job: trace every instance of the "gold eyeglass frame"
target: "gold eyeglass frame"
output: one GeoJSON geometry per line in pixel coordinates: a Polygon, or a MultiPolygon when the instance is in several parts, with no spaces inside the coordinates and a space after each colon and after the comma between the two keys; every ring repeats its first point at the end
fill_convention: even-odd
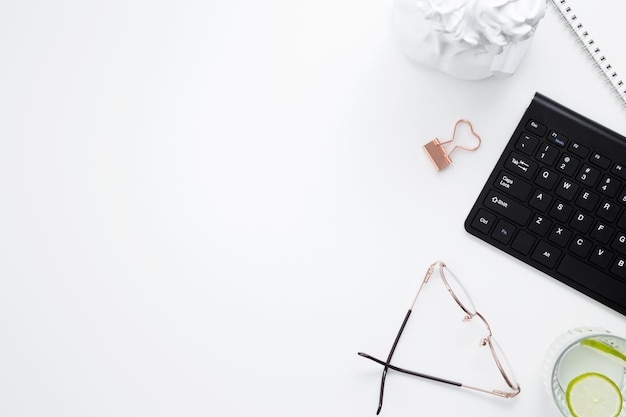
{"type": "Polygon", "coordinates": [[[403,373],[436,381],[505,398],[512,398],[516,396],[520,393],[521,389],[513,376],[508,374],[496,352],[491,328],[484,316],[475,309],[468,308],[454,292],[447,279],[444,273],[444,268],[447,268],[444,262],[439,261],[430,265],[406,315],[389,353],[386,361],[378,359],[366,353],[358,352],[358,355],[371,360],[384,366],[381,381],[378,410],[376,414],[379,414],[382,408],[385,382],[388,368],[403,373]],[[477,317],[483,322],[487,329],[488,335],[481,339],[480,346],[489,346],[491,354],[501,375],[510,389],[509,391],[494,389],[493,390],[481,388],[446,379],[409,370],[398,367],[390,363],[398,343],[418,298],[424,286],[428,282],[437,266],[439,269],[439,274],[447,290],[457,304],[465,314],[463,321],[465,322],[477,317]]]}

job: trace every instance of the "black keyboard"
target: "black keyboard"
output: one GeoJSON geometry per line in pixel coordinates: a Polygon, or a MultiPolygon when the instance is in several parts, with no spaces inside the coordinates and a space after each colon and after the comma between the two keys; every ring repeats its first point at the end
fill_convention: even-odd
{"type": "Polygon", "coordinates": [[[471,234],[626,316],[626,138],[537,92],[524,114],[469,214],[465,222],[465,229],[471,234]]]}

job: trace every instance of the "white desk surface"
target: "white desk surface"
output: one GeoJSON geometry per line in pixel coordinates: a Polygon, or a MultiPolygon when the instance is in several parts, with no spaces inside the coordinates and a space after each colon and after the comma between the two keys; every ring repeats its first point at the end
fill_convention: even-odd
{"type": "MultiPolygon", "coordinates": [[[[523,390],[519,397],[508,401],[389,372],[383,415],[557,416],[541,381],[543,357],[552,340],[569,328],[595,324],[626,335],[625,317],[468,235],[462,223],[534,92],[539,91],[625,135],[626,114],[550,7],[521,66],[512,78],[473,82],[458,80],[412,63],[399,50],[393,30],[392,1],[166,1],[50,2],[35,0],[0,4],[0,319],[0,416],[374,416],[382,367],[356,355],[359,350],[384,358],[428,264],[441,258],[460,276],[506,352],[523,390]],[[437,174],[421,148],[435,137],[446,139],[458,118],[470,118],[484,142],[476,153],[456,153],[452,167],[437,174]]],[[[447,376],[485,375],[479,360],[461,358],[488,354],[472,343],[442,355],[458,322],[439,320],[433,309],[417,308],[397,352],[397,364],[447,376]]],[[[607,0],[596,0],[604,21],[620,23],[626,5],[607,0]]],[[[433,284],[421,307],[443,290],[433,284]]],[[[485,384],[501,389],[497,376],[485,384]]]]}

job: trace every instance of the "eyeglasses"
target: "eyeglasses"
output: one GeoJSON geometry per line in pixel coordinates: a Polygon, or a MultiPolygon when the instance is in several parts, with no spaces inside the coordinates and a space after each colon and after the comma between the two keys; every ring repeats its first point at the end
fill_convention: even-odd
{"type": "Polygon", "coordinates": [[[477,311],[471,299],[461,283],[443,262],[435,262],[430,266],[400,327],[386,361],[381,360],[362,352],[357,354],[384,366],[381,380],[378,409],[376,415],[380,413],[382,407],[385,383],[388,369],[407,374],[472,390],[490,394],[505,398],[512,398],[520,393],[520,387],[516,380],[503,352],[493,337],[491,329],[484,316],[477,311]],[[440,276],[449,293],[465,315],[462,321],[469,321],[477,316],[487,328],[487,336],[481,339],[480,346],[488,346],[495,363],[509,390],[487,389],[479,388],[454,381],[401,368],[390,363],[398,343],[422,289],[432,275],[437,268],[440,276]]]}

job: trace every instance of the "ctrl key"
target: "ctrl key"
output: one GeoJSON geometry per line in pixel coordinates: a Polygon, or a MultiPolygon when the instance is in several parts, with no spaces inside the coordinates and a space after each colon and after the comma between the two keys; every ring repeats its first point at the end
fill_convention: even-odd
{"type": "Polygon", "coordinates": [[[471,224],[472,228],[473,228],[485,234],[488,234],[495,223],[496,217],[495,215],[483,209],[480,209],[471,224]]]}

